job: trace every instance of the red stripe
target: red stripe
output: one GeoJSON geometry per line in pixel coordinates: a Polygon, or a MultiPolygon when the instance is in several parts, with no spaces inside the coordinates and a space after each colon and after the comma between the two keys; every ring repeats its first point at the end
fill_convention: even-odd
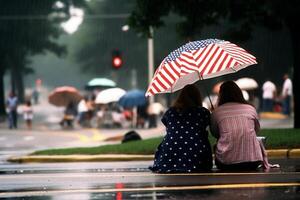
{"type": "MultiPolygon", "coordinates": [[[[206,54],[204,57],[204,59],[202,59],[198,66],[200,69],[200,67],[203,63],[206,57],[210,52],[214,46],[215,45],[210,46],[209,50],[207,47],[208,51],[205,52],[205,54],[206,54]]],[[[201,54],[204,53],[204,52],[205,51],[201,52],[201,54]]],[[[203,73],[204,70],[200,71],[203,73]]],[[[200,59],[200,56],[197,58],[200,59]]]]}
{"type": "Polygon", "coordinates": [[[231,63],[233,62],[233,60],[231,56],[230,60],[229,60],[228,65],[226,66],[226,68],[230,67],[231,63]],[[227,66],[228,66],[228,67],[227,66]]]}
{"type": "Polygon", "coordinates": [[[154,87],[156,91],[161,92],[161,90],[157,87],[155,83],[152,84],[153,89],[154,87]]]}
{"type": "Polygon", "coordinates": [[[156,80],[160,86],[166,90],[167,88],[157,77],[156,80]]]}
{"type": "Polygon", "coordinates": [[[180,67],[180,65],[177,61],[177,60],[174,61],[174,65],[173,67],[173,63],[169,63],[169,65],[173,72],[179,77],[180,73],[180,72],[177,71],[174,66],[178,67],[179,69],[180,67]]]}
{"type": "MultiPolygon", "coordinates": [[[[217,71],[221,71],[222,68],[224,63],[227,59],[227,57],[230,55],[226,53],[225,52],[225,56],[220,64],[220,66],[218,67],[217,71]]],[[[227,69],[227,66],[226,67],[227,69]]]]}
{"type": "Polygon", "coordinates": [[[160,74],[159,74],[162,79],[168,84],[169,84],[170,87],[172,84],[169,80],[169,79],[165,77],[165,76],[161,71],[160,74]]]}
{"type": "Polygon", "coordinates": [[[151,93],[153,96],[155,94],[153,90],[151,89],[150,88],[149,93],[151,93]]]}
{"type": "Polygon", "coordinates": [[[180,55],[183,56],[190,58],[188,59],[194,59],[194,57],[189,55],[189,54],[184,53],[180,55]]]}
{"type": "Polygon", "coordinates": [[[204,72],[209,65],[211,61],[215,56],[219,48],[220,47],[217,47],[211,56],[210,56],[208,61],[202,70],[204,72]]]}
{"type": "Polygon", "coordinates": [[[195,70],[193,67],[197,68],[195,67],[197,67],[196,64],[188,62],[188,61],[181,58],[177,58],[182,62],[182,66],[183,66],[189,69],[194,70],[195,70]]]}
{"type": "MultiPolygon", "coordinates": [[[[173,82],[177,79],[173,76],[172,72],[169,71],[169,69],[165,67],[164,70],[169,76],[173,81],[173,82]]],[[[170,85],[171,85],[171,84],[170,83],[170,85]]]]}
{"type": "Polygon", "coordinates": [[[213,69],[215,68],[217,63],[220,59],[221,57],[224,53],[225,52],[221,49],[220,48],[221,51],[218,56],[217,59],[216,59],[208,73],[208,74],[212,73],[213,69]]]}

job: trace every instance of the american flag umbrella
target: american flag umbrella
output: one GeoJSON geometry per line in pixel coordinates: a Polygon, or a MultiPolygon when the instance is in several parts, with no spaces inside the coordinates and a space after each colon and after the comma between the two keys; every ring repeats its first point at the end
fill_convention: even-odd
{"type": "Polygon", "coordinates": [[[156,71],[146,93],[146,96],[151,96],[160,93],[167,93],[174,92],[181,89],[186,85],[191,84],[199,80],[211,78],[235,72],[246,67],[257,63],[255,57],[242,48],[228,41],[216,39],[208,39],[206,40],[192,41],[171,52],[162,62],[156,71]]]}

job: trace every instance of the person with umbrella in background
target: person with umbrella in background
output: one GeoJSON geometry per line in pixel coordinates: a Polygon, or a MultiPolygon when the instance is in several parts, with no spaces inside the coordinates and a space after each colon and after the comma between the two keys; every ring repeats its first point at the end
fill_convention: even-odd
{"type": "Polygon", "coordinates": [[[183,89],[174,103],[173,106],[166,111],[161,120],[166,128],[166,134],[163,140],[158,147],[155,154],[154,164],[150,168],[153,172],[162,173],[178,173],[206,171],[210,171],[212,167],[212,156],[211,147],[208,138],[208,133],[206,129],[210,123],[210,113],[206,108],[202,107],[202,98],[199,89],[194,85],[186,85],[183,89]]]}
{"type": "Polygon", "coordinates": [[[60,123],[61,126],[64,127],[65,127],[66,124],[68,128],[73,128],[73,122],[77,114],[77,110],[76,105],[73,101],[69,102],[65,110],[63,118],[60,123]]]}

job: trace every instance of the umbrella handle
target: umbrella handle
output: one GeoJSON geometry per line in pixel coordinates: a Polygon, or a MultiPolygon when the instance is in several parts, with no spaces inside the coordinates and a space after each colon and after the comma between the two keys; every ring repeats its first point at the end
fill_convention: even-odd
{"type": "MultiPolygon", "coordinates": [[[[204,83],[203,83],[205,90],[206,93],[208,97],[209,101],[211,105],[212,110],[214,110],[214,106],[213,105],[209,94],[207,88],[204,83]]],[[[205,80],[202,78],[204,77],[200,75],[200,73],[198,73],[200,80],[205,80]]]]}

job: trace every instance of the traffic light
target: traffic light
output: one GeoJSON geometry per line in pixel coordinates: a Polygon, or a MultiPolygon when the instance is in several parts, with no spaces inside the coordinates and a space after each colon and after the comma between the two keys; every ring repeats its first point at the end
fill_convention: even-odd
{"type": "Polygon", "coordinates": [[[112,53],[112,67],[116,69],[118,69],[122,66],[123,62],[121,54],[122,53],[118,50],[114,50],[112,53]]]}

